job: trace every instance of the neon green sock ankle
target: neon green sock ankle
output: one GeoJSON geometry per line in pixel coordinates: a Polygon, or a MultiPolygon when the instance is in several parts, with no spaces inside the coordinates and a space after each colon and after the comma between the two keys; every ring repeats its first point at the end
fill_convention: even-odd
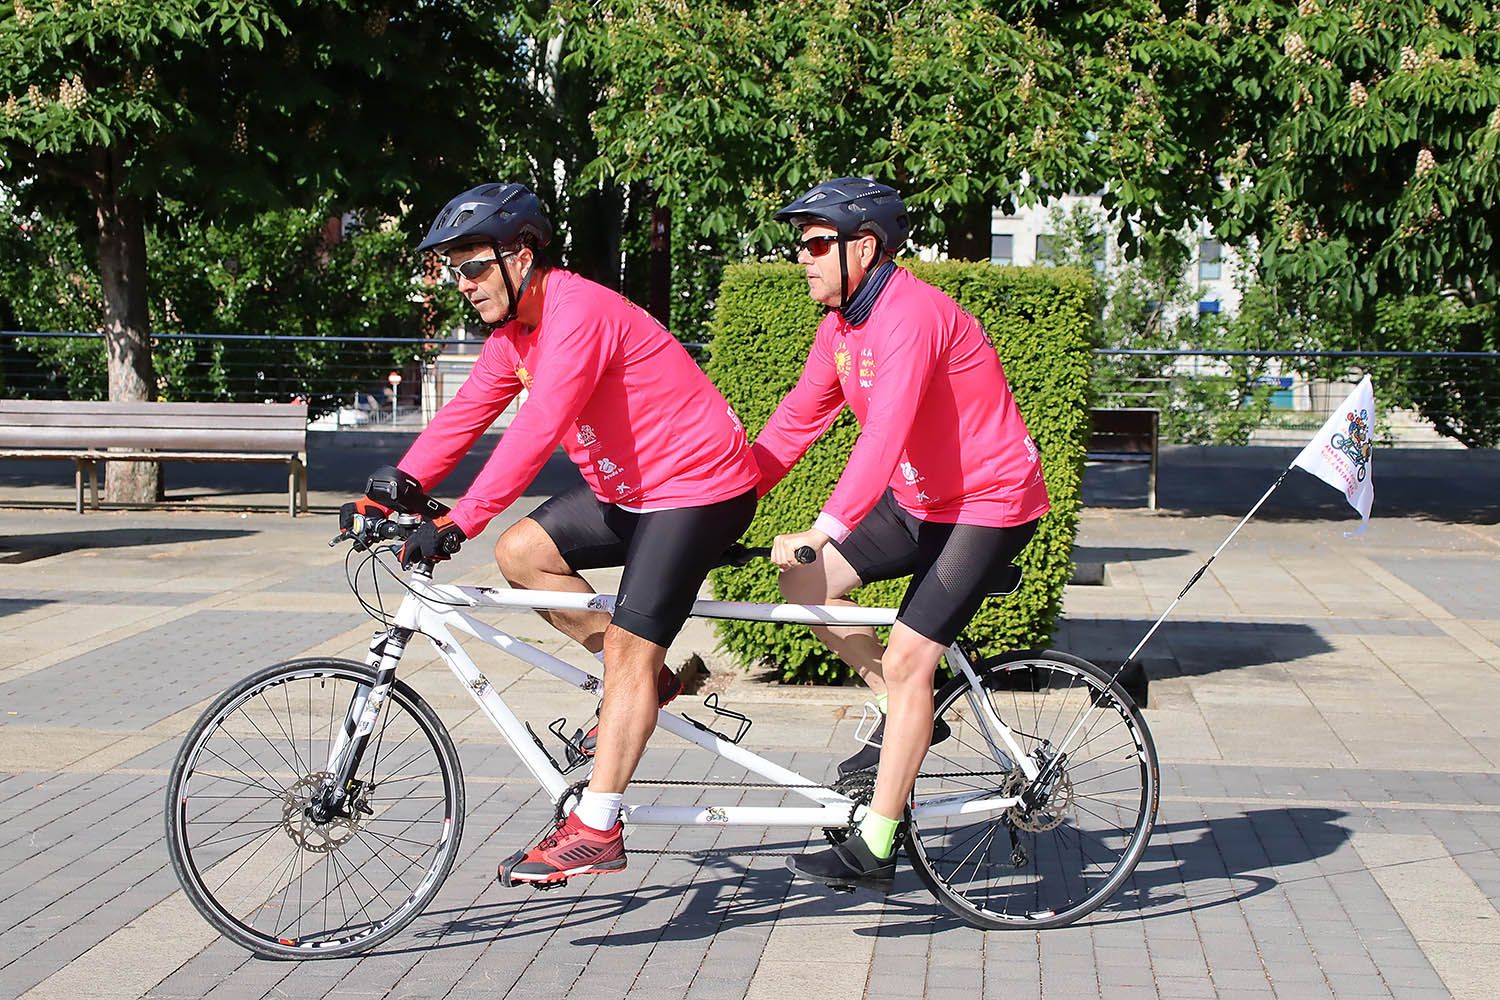
{"type": "Polygon", "coordinates": [[[892,856],[894,849],[894,838],[897,827],[897,821],[869,811],[862,819],[857,828],[858,835],[876,857],[883,860],[892,856]]]}
{"type": "Polygon", "coordinates": [[[881,714],[887,714],[888,708],[888,693],[882,692],[875,697],[875,702],[881,714]]]}

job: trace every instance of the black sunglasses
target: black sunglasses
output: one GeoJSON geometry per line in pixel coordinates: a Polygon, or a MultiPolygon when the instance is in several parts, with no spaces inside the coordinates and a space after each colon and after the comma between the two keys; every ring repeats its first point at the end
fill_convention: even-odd
{"type": "Polygon", "coordinates": [[[486,272],[490,265],[498,263],[501,257],[490,257],[488,258],[471,258],[458,265],[448,265],[448,271],[455,281],[461,276],[470,280],[477,280],[486,272]]]}
{"type": "Polygon", "coordinates": [[[841,237],[834,235],[812,236],[802,240],[793,241],[792,248],[793,258],[797,257],[802,251],[806,251],[811,258],[822,258],[841,237]]]}

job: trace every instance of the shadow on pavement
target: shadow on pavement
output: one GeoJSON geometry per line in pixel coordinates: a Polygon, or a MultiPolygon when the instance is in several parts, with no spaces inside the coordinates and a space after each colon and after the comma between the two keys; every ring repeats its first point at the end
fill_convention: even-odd
{"type": "MultiPolygon", "coordinates": [[[[1142,659],[1152,677],[1177,676],[1198,676],[1228,669],[1288,662],[1333,651],[1333,647],[1312,626],[1282,622],[1223,622],[1192,620],[1181,620],[1164,623],[1143,652],[1142,659]]],[[[1052,644],[1109,670],[1113,670],[1153,624],[1149,619],[1063,619],[1052,644]]]]}
{"type": "Polygon", "coordinates": [[[1281,884],[1275,870],[1329,856],[1347,841],[1351,833],[1337,822],[1347,814],[1328,808],[1290,807],[1252,810],[1235,816],[1183,822],[1157,823],[1152,840],[1134,874],[1121,890],[1085,922],[1096,923],[1156,918],[1245,901],[1281,884]]]}
{"type": "MultiPolygon", "coordinates": [[[[578,894],[565,888],[544,893],[530,890],[512,900],[464,909],[461,916],[417,933],[422,945],[380,953],[401,954],[469,944],[473,937],[551,936],[565,923],[584,933],[570,941],[573,945],[630,946],[664,941],[708,939],[727,931],[786,919],[830,915],[878,901],[871,893],[834,894],[797,882],[779,865],[749,866],[745,859],[805,850],[803,841],[759,846],[739,854],[707,855],[690,884],[645,885],[627,891],[578,894]],[[684,896],[669,923],[632,930],[611,930],[616,919],[650,903],[684,896]],[[596,920],[601,925],[599,934],[585,933],[596,920]],[[427,943],[452,935],[453,944],[427,943]]],[[[1290,807],[1254,810],[1228,817],[1157,824],[1150,845],[1131,879],[1100,909],[1079,921],[1079,925],[1159,918],[1239,902],[1263,894],[1280,884],[1276,871],[1330,855],[1346,842],[1350,833],[1337,822],[1347,814],[1334,809],[1290,807]]],[[[882,914],[870,913],[870,927],[855,928],[853,934],[891,936],[925,934],[965,925],[926,893],[908,863],[898,867],[896,895],[884,898],[882,914]],[[887,914],[893,910],[908,920],[892,922],[887,914]]],[[[427,917],[442,920],[444,911],[429,911],[427,917]]]]}
{"type": "Polygon", "coordinates": [[[47,550],[51,552],[69,552],[90,549],[104,549],[173,544],[241,537],[257,533],[251,529],[218,529],[159,527],[121,527],[35,534],[22,537],[0,536],[0,549],[12,548],[23,551],[33,549],[47,550]]]}

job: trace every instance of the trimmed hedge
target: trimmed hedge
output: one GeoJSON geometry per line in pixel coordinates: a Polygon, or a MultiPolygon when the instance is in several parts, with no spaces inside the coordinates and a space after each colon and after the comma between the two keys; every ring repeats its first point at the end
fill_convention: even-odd
{"type": "MultiPolygon", "coordinates": [[[[1026,578],[1020,590],[1005,601],[986,601],[963,636],[983,651],[1045,646],[1071,574],[1071,550],[1078,523],[1081,479],[1087,440],[1091,354],[1096,328],[1097,287],[1091,275],[1078,269],[998,267],[983,263],[911,263],[912,273],[943,290],[980,320],[997,349],[1026,423],[1039,449],[1052,508],[1021,558],[1026,578]]],[[[809,298],[803,269],[793,264],[742,264],[727,268],[719,290],[708,373],[754,435],[800,376],[823,310],[809,298]]],[[[768,544],[776,533],[807,529],[830,494],[858,434],[857,423],[848,409],[781,483],[762,502],[747,537],[753,544],[768,544]]],[[[742,622],[717,622],[721,646],[747,664],[763,660],[776,664],[787,682],[841,683],[854,677],[851,669],[835,657],[804,627],[742,622]]],[[[723,600],[780,601],[774,566],[764,560],[746,568],[714,571],[713,592],[723,600]]],[[[853,598],[868,606],[897,606],[906,584],[904,579],[872,584],[854,593],[853,598]]]]}

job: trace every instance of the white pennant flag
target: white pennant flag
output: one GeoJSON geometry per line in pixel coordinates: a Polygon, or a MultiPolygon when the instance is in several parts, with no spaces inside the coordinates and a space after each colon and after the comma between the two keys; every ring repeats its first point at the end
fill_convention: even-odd
{"type": "Polygon", "coordinates": [[[1346,536],[1361,534],[1366,530],[1374,495],[1373,484],[1372,443],[1375,407],[1371,379],[1367,374],[1291,464],[1302,468],[1343,493],[1351,506],[1361,514],[1361,526],[1346,536]]]}

